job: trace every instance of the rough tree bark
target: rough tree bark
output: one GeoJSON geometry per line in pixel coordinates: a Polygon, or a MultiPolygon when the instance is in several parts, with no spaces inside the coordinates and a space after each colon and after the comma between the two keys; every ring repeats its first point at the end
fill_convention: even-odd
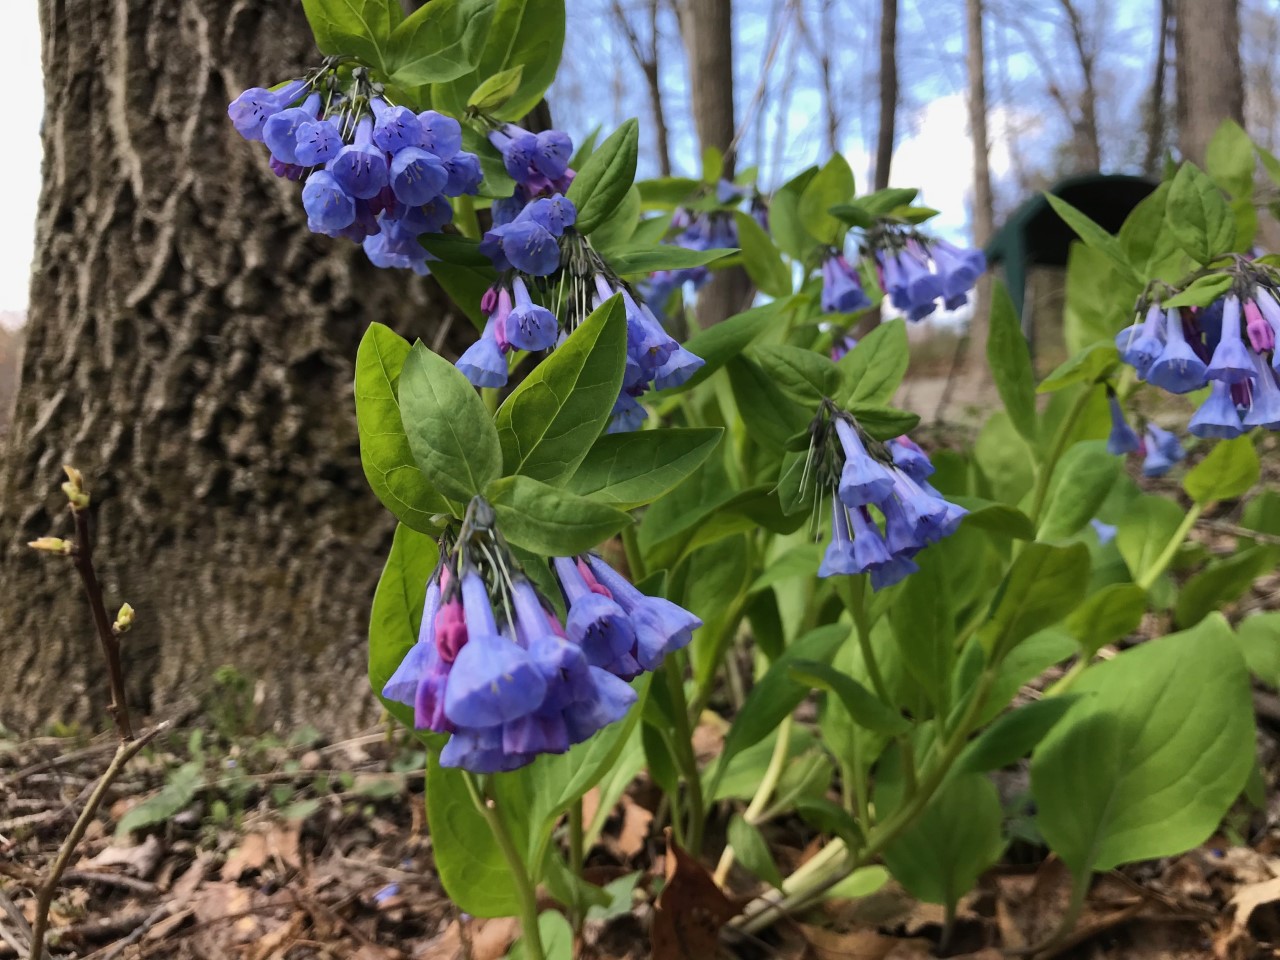
{"type": "Polygon", "coordinates": [[[1147,119],[1146,146],[1142,170],[1149,176],[1157,176],[1161,155],[1164,151],[1165,129],[1165,91],[1166,83],[1168,38],[1172,17],[1172,0],[1160,0],[1159,6],[1156,56],[1147,119]]]}
{"type": "Polygon", "coordinates": [[[879,111],[877,145],[874,172],[874,189],[880,190],[888,188],[895,136],[895,123],[898,94],[898,77],[896,47],[898,0],[882,0],[879,40],[879,111]]]}
{"type": "Polygon", "coordinates": [[[440,344],[444,311],[431,309],[431,288],[417,277],[373,269],[356,246],[309,234],[295,185],[272,176],[262,146],[241,141],[226,119],[226,104],[241,88],[285,80],[318,60],[297,0],[40,0],[45,85],[44,172],[20,391],[0,471],[0,573],[6,588],[0,603],[0,721],[25,731],[58,719],[100,722],[104,688],[87,613],[65,570],[22,545],[36,535],[65,533],[65,500],[57,492],[63,462],[82,468],[93,496],[98,562],[109,603],[132,602],[139,617],[124,646],[132,707],[165,714],[197,702],[216,668],[226,663],[261,684],[263,720],[343,731],[369,721],[376,709],[364,679],[366,614],[390,534],[391,520],[367,489],[359,466],[351,390],[354,349],[373,318],[440,344]]]}
{"type": "Polygon", "coordinates": [[[1244,89],[1240,55],[1240,32],[1238,0],[1174,0],[1174,17],[1176,109],[1180,150],[1184,158],[1203,165],[1208,144],[1221,122],[1229,118],[1244,124],[1244,89]]]}
{"type": "MultiPolygon", "coordinates": [[[[724,154],[724,179],[732,179],[736,160],[733,148],[735,129],[732,25],[732,0],[683,0],[678,7],[680,26],[688,57],[695,128],[701,148],[714,147],[724,154]]],[[[699,324],[704,327],[717,323],[749,306],[751,291],[745,272],[737,268],[715,272],[713,279],[698,292],[697,312],[699,324]]]]}

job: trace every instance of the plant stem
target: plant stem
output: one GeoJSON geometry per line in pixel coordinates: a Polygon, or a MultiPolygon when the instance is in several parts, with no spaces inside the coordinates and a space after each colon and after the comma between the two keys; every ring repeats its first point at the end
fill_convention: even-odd
{"type": "Polygon", "coordinates": [[[893,705],[872,646],[865,601],[866,597],[866,577],[861,575],[850,578],[841,578],[840,585],[842,598],[853,619],[858,643],[873,689],[881,701],[887,705],[893,705]]]}
{"type": "Polygon", "coordinates": [[[570,865],[575,876],[581,877],[585,859],[583,809],[581,797],[575,802],[571,804],[568,811],[570,859],[570,865]]]}
{"type": "Polygon", "coordinates": [[[108,708],[112,716],[121,741],[131,741],[134,737],[126,699],[120,655],[119,641],[106,610],[101,587],[92,560],[92,543],[89,531],[88,508],[72,506],[76,535],[76,545],[72,555],[75,567],[81,579],[107,666],[112,700],[108,708]]]}
{"type": "Polygon", "coordinates": [[[692,729],[689,717],[689,706],[685,694],[683,680],[677,669],[677,658],[669,656],[660,668],[665,678],[671,698],[675,729],[673,733],[675,759],[686,785],[688,796],[688,819],[685,837],[687,844],[686,848],[695,858],[700,852],[705,811],[702,786],[692,743],[692,729]]]}
{"type": "Polygon", "coordinates": [[[454,199],[455,217],[454,221],[463,236],[474,240],[480,239],[479,223],[473,201],[470,196],[464,195],[454,199]]]}
{"type": "Polygon", "coordinates": [[[646,575],[646,570],[642,552],[639,547],[635,524],[631,524],[622,530],[621,537],[632,582],[636,583],[644,579],[646,575]]]}
{"type": "MultiPolygon", "coordinates": [[[[779,726],[773,752],[762,780],[743,814],[743,819],[751,826],[757,825],[761,814],[766,808],[782,776],[790,750],[791,737],[793,726],[793,719],[789,714],[779,726]]],[[[726,845],[714,874],[715,882],[722,887],[735,860],[736,854],[732,845],[726,845]]]]}
{"type": "Polygon", "coordinates": [[[59,883],[77,846],[81,840],[112,783],[130,760],[158,735],[169,727],[166,720],[138,739],[121,740],[109,765],[90,795],[78,819],[65,839],[45,880],[38,892],[34,919],[32,926],[30,960],[44,960],[48,955],[43,945],[48,927],[48,913],[59,883]]]}
{"type": "Polygon", "coordinates": [[[1155,561],[1136,581],[1137,586],[1148,591],[1170,564],[1203,511],[1202,504],[1194,504],[1155,561]]]}
{"type": "Polygon", "coordinates": [[[1040,517],[1054,470],[1066,447],[1067,442],[1093,393],[1094,387],[1090,385],[1077,396],[1055,435],[1053,445],[1038,474],[1029,518],[1033,526],[1038,527],[1040,517]]]}
{"type": "Polygon", "coordinates": [[[474,774],[464,771],[464,779],[474,804],[488,825],[510,869],[516,887],[519,904],[519,915],[525,952],[529,960],[547,960],[539,931],[536,893],[525,864],[499,812],[486,801],[474,774]]]}

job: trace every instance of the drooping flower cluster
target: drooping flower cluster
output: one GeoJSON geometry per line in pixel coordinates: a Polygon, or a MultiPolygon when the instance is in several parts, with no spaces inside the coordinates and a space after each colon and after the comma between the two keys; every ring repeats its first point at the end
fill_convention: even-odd
{"type": "Polygon", "coordinates": [[[562,753],[625,715],[638,698],[626,681],[657,667],[668,653],[686,645],[701,621],[674,603],[642,594],[598,557],[554,558],[553,565],[569,614],[563,623],[510,557],[492,522],[492,510],[481,500],[473,501],[459,541],[428,582],[420,635],[384,687],[383,696],[414,708],[414,728],[452,735],[441,753],[441,765],[485,773],[517,769],[544,753],[562,753]]]}
{"type": "Polygon", "coordinates": [[[1124,362],[1134,367],[1141,379],[1173,394],[1184,394],[1209,386],[1210,393],[1188,423],[1189,432],[1203,438],[1231,439],[1254,427],[1280,430],[1280,383],[1277,379],[1276,337],[1280,334],[1280,305],[1275,288],[1256,278],[1245,276],[1232,292],[1204,309],[1164,309],[1157,303],[1150,304],[1141,320],[1119,332],[1115,341],[1124,362]]]}
{"type": "Polygon", "coordinates": [[[273,90],[250,88],[233,100],[227,111],[238,132],[250,141],[263,141],[271,151],[271,169],[281,177],[303,181],[302,202],[312,231],[361,243],[372,262],[381,267],[407,268],[426,274],[428,255],[418,239],[422,234],[439,232],[453,217],[448,198],[477,192],[483,176],[477,156],[461,149],[461,127],[456,119],[430,110],[418,113],[386,101],[380,86],[369,82],[362,67],[355,70],[344,90],[331,62],[313,78],[293,81],[273,90]]]}
{"type": "Polygon", "coordinates": [[[1141,436],[1130,426],[1116,394],[1108,387],[1108,399],[1112,424],[1107,443],[1107,451],[1114,455],[1138,454],[1144,458],[1142,469],[1144,476],[1151,477],[1163,476],[1179,461],[1185,457],[1185,451],[1176,435],[1152,423],[1147,423],[1141,436]]]}
{"type": "MultiPolygon", "coordinates": [[[[666,243],[695,251],[736,248],[738,244],[737,228],[732,213],[720,210],[693,214],[683,208],[678,208],[672,216],[672,228],[677,231],[666,243]]],[[[707,265],[696,265],[677,269],[656,271],[646,280],[645,297],[660,310],[666,304],[672,293],[690,283],[695,290],[710,280],[711,272],[707,265]]]]}
{"type": "Polygon", "coordinates": [[[956,310],[964,305],[977,280],[986,269],[985,257],[981,250],[960,248],[946,241],[913,235],[906,239],[895,237],[890,244],[876,247],[875,258],[880,284],[893,306],[915,322],[934,313],[940,300],[946,310],[956,310]]]}
{"type": "Polygon", "coordinates": [[[832,494],[832,535],[819,570],[820,577],[869,573],[873,590],[891,586],[919,568],[912,558],[928,545],[954,533],[967,510],[946,500],[927,480],[935,470],[924,450],[904,435],[880,444],[865,434],[851,416],[826,401],[811,427],[811,443],[805,469],[820,493],[816,506],[827,492],[832,494]]]}
{"type": "Polygon", "coordinates": [[[842,253],[831,252],[822,262],[822,285],[821,308],[824,313],[852,313],[869,308],[873,304],[863,289],[856,267],[850,264],[842,253]]]}

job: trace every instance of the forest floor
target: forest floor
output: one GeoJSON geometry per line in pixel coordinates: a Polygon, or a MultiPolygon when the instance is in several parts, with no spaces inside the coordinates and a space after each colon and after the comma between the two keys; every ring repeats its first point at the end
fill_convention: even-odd
{"type": "MultiPolygon", "coordinates": [[[[334,743],[306,730],[285,741],[269,735],[202,728],[167,731],[137,757],[113,787],[74,858],[52,905],[52,956],[118,960],[149,958],[275,960],[500,960],[518,933],[514,921],[471,919],[452,907],[436,879],[423,814],[422,754],[410,737],[385,727],[334,743]]],[[[1049,956],[1079,960],[1181,958],[1236,960],[1277,956],[1280,937],[1280,728],[1264,708],[1257,738],[1270,798],[1260,808],[1241,802],[1207,844],[1182,856],[1133,866],[1096,877],[1080,924],[1049,956]]],[[[943,908],[917,902],[871,867],[865,897],[830,900],[751,939],[721,930],[722,955],[763,960],[922,960],[933,955],[998,960],[1046,940],[1063,914],[1071,888],[1066,869],[1033,840],[1021,839],[961,903],[945,950],[943,908]]],[[[84,799],[115,748],[106,734],[87,740],[73,736],[0,741],[0,909],[0,959],[26,956],[20,920],[31,922],[36,890],[84,799]]],[[[652,953],[646,930],[672,866],[657,819],[657,791],[642,777],[624,797],[587,862],[587,875],[613,895],[609,908],[594,908],[584,926],[578,956],[595,960],[712,960],[687,953],[652,953]]],[[[727,904],[702,868],[685,863],[679,876],[694,893],[661,905],[675,926],[698,925],[705,913],[727,904]]],[[[773,854],[784,869],[793,869],[817,851],[798,822],[783,820],[767,833],[773,854]]],[[[739,904],[762,890],[750,874],[734,869],[729,894],[739,904]]],[[[708,722],[697,731],[699,750],[709,756],[719,748],[722,726],[708,722]]],[[[1015,792],[1025,783],[1025,770],[1007,770],[1002,787],[1015,792]]],[[[711,829],[712,851],[723,834],[725,811],[711,829]]]]}

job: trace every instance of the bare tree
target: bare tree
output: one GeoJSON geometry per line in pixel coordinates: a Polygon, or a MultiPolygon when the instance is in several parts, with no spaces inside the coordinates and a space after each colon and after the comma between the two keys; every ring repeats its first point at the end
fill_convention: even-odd
{"type": "MultiPolygon", "coordinates": [[[[989,163],[983,10],[983,0],[966,0],[966,60],[968,79],[967,105],[973,155],[974,181],[972,220],[975,246],[984,246],[994,231],[993,197],[989,163]]],[[[979,283],[973,299],[973,311],[968,330],[968,364],[970,381],[979,381],[986,377],[986,347],[989,329],[987,283],[979,283]]]]}
{"type": "Polygon", "coordinates": [[[659,34],[658,21],[661,0],[644,0],[644,12],[648,23],[648,29],[644,41],[639,35],[619,0],[611,0],[611,12],[615,22],[645,78],[654,127],[655,146],[660,174],[665,177],[671,174],[669,135],[665,114],[660,78],[659,34]]]}
{"type": "Polygon", "coordinates": [[[1176,105],[1180,152],[1187,159],[1203,165],[1208,144],[1220,123],[1229,118],[1244,124],[1244,85],[1239,53],[1240,35],[1238,0],[1175,0],[1176,105]]]}
{"type": "Polygon", "coordinates": [[[810,52],[816,62],[825,118],[824,135],[827,152],[833,154],[839,151],[840,129],[840,115],[837,95],[834,87],[833,64],[830,48],[832,36],[830,28],[830,0],[824,0],[820,14],[822,24],[817,38],[808,25],[803,3],[794,3],[794,15],[799,37],[810,52]]]}
{"type": "Polygon", "coordinates": [[[1154,72],[1148,108],[1146,144],[1143,166],[1144,172],[1151,176],[1157,173],[1165,138],[1165,96],[1167,65],[1167,49],[1173,12],[1171,0],[1160,0],[1154,72]]]}
{"type": "Polygon", "coordinates": [[[895,137],[895,120],[898,96],[897,40],[898,0],[882,0],[879,42],[879,113],[877,143],[874,172],[874,189],[879,190],[888,187],[895,137]]]}

